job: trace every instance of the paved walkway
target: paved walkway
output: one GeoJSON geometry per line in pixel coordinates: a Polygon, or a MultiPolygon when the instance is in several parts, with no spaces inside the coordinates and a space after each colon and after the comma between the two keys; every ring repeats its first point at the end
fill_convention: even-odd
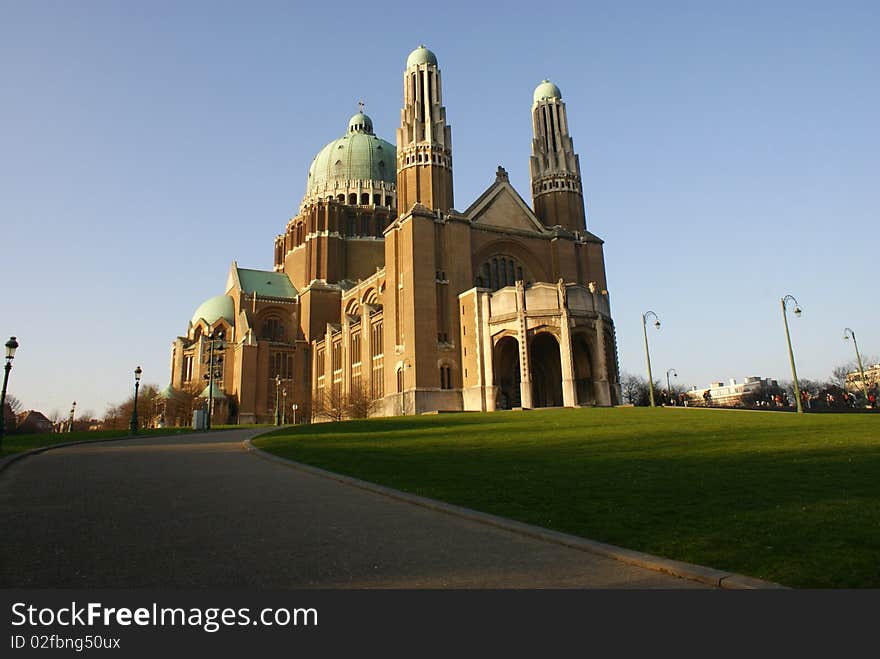
{"type": "Polygon", "coordinates": [[[172,588],[238,587],[267,589],[324,588],[701,588],[701,584],[409,504],[264,460],[244,450],[241,442],[258,431],[241,430],[162,438],[143,438],[61,448],[17,461],[0,474],[0,510],[4,557],[0,564],[1,587],[172,588]]]}

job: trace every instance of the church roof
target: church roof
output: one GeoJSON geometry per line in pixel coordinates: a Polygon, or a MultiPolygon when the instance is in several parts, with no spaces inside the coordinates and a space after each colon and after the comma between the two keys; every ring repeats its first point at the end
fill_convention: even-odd
{"type": "Polygon", "coordinates": [[[286,273],[239,268],[237,270],[238,278],[242,291],[252,295],[255,291],[258,296],[280,298],[292,298],[299,295],[286,273]]]}
{"type": "Polygon", "coordinates": [[[361,112],[351,117],[346,135],[325,145],[315,157],[309,169],[306,194],[307,197],[319,194],[323,191],[337,187],[346,188],[349,181],[364,181],[383,182],[393,187],[396,183],[397,168],[396,146],[374,135],[372,120],[361,112]]]}
{"type": "Polygon", "coordinates": [[[536,216],[533,211],[509,182],[507,172],[499,166],[495,182],[491,185],[464,211],[463,215],[475,224],[485,226],[492,226],[502,229],[544,233],[547,229],[536,216]],[[497,206],[498,210],[493,209],[497,206]]]}

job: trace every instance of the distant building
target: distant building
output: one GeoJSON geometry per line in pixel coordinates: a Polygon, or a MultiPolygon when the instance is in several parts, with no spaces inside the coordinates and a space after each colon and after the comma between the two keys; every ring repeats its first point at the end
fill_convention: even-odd
{"type": "Polygon", "coordinates": [[[690,405],[703,405],[708,404],[727,407],[731,407],[750,404],[758,397],[763,396],[768,390],[779,387],[776,380],[762,378],[755,376],[745,377],[740,384],[732,377],[727,384],[720,382],[713,382],[706,388],[699,388],[695,386],[686,393],[690,405]]]}
{"type": "Polygon", "coordinates": [[[18,414],[17,425],[17,432],[22,433],[39,433],[52,432],[54,429],[54,424],[40,412],[31,410],[18,414]]]}
{"type": "MultiPolygon", "coordinates": [[[[864,368],[864,374],[867,388],[880,387],[880,363],[864,368]]],[[[862,384],[860,371],[856,370],[847,374],[846,379],[846,390],[855,393],[863,393],[864,391],[862,384]]]]}

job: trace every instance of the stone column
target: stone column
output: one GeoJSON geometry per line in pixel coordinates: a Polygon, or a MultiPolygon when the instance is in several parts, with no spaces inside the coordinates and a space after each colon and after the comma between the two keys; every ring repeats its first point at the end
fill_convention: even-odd
{"type": "Polygon", "coordinates": [[[496,405],[497,387],[494,381],[494,346],[490,331],[489,322],[491,298],[489,294],[477,291],[476,296],[476,307],[478,311],[476,325],[479,329],[477,338],[479,351],[482,356],[483,370],[482,378],[484,407],[485,411],[496,411],[496,405]]]}
{"type": "Polygon", "coordinates": [[[594,381],[597,403],[602,406],[611,406],[611,401],[606,346],[605,321],[603,317],[599,316],[595,322],[597,341],[597,370],[594,381]]]}
{"type": "Polygon", "coordinates": [[[361,381],[363,389],[372,397],[373,393],[371,389],[372,377],[372,357],[370,348],[372,339],[372,329],[370,321],[370,312],[366,303],[362,303],[360,307],[361,313],[360,329],[361,345],[361,353],[360,357],[361,365],[361,381]]]}
{"type": "Polygon", "coordinates": [[[528,409],[532,408],[532,384],[530,374],[530,370],[527,328],[525,314],[525,302],[524,285],[522,281],[516,281],[516,288],[517,312],[517,322],[518,338],[520,357],[520,371],[521,405],[523,409],[528,409]]]}
{"type": "Polygon", "coordinates": [[[573,353],[571,342],[570,319],[564,282],[561,278],[557,283],[558,291],[558,302],[560,310],[560,328],[559,347],[561,366],[563,402],[564,407],[576,407],[578,403],[574,379],[573,353]]]}
{"type": "Polygon", "coordinates": [[[341,339],[342,361],[342,388],[343,396],[351,392],[351,366],[354,360],[350,350],[350,341],[351,335],[349,318],[343,309],[342,320],[341,339]]]}

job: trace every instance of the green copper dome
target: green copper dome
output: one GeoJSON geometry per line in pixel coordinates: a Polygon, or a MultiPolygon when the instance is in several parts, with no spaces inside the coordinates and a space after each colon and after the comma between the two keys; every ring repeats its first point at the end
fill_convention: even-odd
{"type": "Polygon", "coordinates": [[[351,118],[346,135],[326,145],[315,157],[309,170],[306,195],[310,196],[320,191],[331,190],[337,185],[342,189],[347,188],[347,182],[356,180],[382,182],[389,184],[396,184],[396,146],[374,135],[371,118],[362,113],[358,113],[351,118]]]}
{"type": "Polygon", "coordinates": [[[177,392],[170,383],[163,388],[157,392],[157,397],[168,400],[173,399],[177,392]]]}
{"type": "Polygon", "coordinates": [[[535,103],[545,99],[551,98],[562,99],[561,92],[557,86],[545,78],[535,89],[533,98],[535,103]]]}
{"type": "Polygon", "coordinates": [[[420,45],[419,47],[410,53],[407,59],[407,68],[427,63],[428,64],[437,65],[437,60],[435,55],[423,45],[420,45]]]}
{"type": "Polygon", "coordinates": [[[227,295],[219,295],[208,299],[201,304],[196,310],[191,320],[193,325],[197,324],[200,319],[204,319],[210,326],[220,318],[226,319],[228,323],[233,324],[234,320],[234,306],[232,298],[227,295]]]}

